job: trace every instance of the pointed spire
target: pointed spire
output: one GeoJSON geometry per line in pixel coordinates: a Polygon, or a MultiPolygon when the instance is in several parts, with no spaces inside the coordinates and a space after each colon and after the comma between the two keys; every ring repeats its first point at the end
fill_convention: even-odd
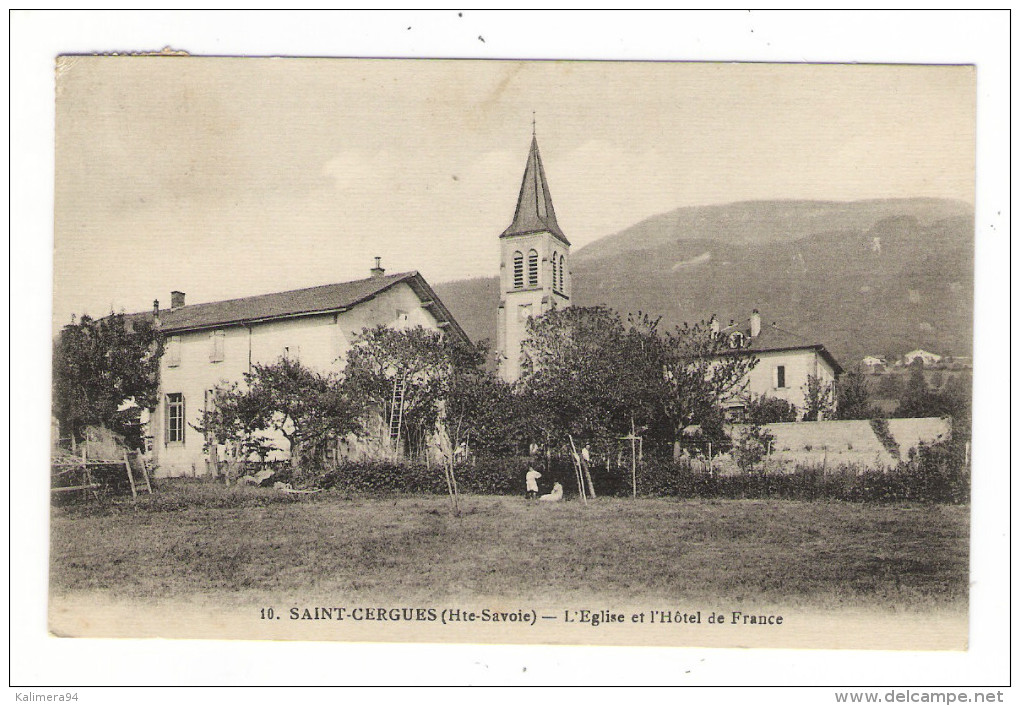
{"type": "Polygon", "coordinates": [[[550,232],[568,246],[569,242],[558,225],[537,143],[537,137],[533,135],[517,206],[512,224],[502,233],[501,237],[506,237],[544,231],[550,232]]]}

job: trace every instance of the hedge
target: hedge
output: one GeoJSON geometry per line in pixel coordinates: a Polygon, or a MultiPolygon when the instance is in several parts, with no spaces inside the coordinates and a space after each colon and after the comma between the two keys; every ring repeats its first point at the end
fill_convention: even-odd
{"type": "MultiPolygon", "coordinates": [[[[846,465],[837,467],[799,466],[788,472],[749,473],[736,475],[720,475],[692,465],[689,461],[651,460],[639,465],[637,471],[638,494],[642,496],[687,498],[781,498],[803,500],[823,499],[853,501],[920,501],[962,503],[969,500],[969,478],[962,459],[945,444],[921,447],[911,458],[888,471],[846,465]]],[[[524,495],[524,475],[531,465],[542,474],[539,484],[540,492],[549,492],[555,482],[561,483],[566,497],[576,497],[578,493],[576,476],[569,458],[553,458],[547,463],[545,458],[503,457],[499,458],[478,458],[455,469],[459,489],[461,493],[499,495],[524,495]]],[[[415,463],[402,464],[378,463],[341,466],[320,476],[316,485],[349,493],[370,493],[439,494],[447,492],[441,468],[415,463]]],[[[592,465],[591,472],[597,495],[623,497],[632,495],[630,468],[615,468],[607,471],[605,466],[592,465]]]]}

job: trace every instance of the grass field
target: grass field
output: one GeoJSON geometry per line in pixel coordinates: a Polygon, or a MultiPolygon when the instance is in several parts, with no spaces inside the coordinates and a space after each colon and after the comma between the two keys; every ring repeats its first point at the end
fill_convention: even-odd
{"type": "Polygon", "coordinates": [[[272,490],[224,487],[197,481],[164,482],[152,497],[53,508],[51,544],[51,591],[56,595],[100,593],[111,598],[246,603],[271,595],[443,600],[499,596],[582,600],[590,596],[677,600],[728,599],[774,605],[886,608],[896,610],[963,609],[967,602],[969,508],[964,506],[855,504],[827,502],[637,499],[599,499],[586,508],[580,503],[528,503],[521,497],[463,496],[461,516],[452,516],[445,497],[415,496],[352,498],[330,493],[292,497],[272,490]]]}

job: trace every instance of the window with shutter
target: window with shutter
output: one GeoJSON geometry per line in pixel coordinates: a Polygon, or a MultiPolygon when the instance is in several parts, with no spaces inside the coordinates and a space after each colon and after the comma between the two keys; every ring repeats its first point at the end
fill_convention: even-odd
{"type": "Polygon", "coordinates": [[[528,284],[530,287],[534,287],[538,286],[539,280],[539,260],[537,251],[533,249],[529,251],[528,258],[528,284]]]}
{"type": "Polygon", "coordinates": [[[513,285],[515,289],[521,289],[524,285],[524,257],[522,252],[518,251],[514,253],[513,260],[514,264],[513,277],[513,285]]]}
{"type": "Polygon", "coordinates": [[[211,341],[210,362],[222,362],[224,359],[225,335],[223,330],[216,330],[210,335],[211,341]]]}
{"type": "Polygon", "coordinates": [[[166,352],[167,358],[167,365],[170,367],[178,367],[181,363],[181,341],[180,336],[173,336],[168,339],[166,352]]]}

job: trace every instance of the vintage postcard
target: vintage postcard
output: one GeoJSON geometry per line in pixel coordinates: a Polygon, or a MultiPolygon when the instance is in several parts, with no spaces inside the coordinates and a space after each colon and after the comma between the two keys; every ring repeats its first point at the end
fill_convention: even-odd
{"type": "Polygon", "coordinates": [[[971,66],[78,56],[57,59],[49,629],[56,636],[962,650],[968,643],[976,74],[971,66]]]}

